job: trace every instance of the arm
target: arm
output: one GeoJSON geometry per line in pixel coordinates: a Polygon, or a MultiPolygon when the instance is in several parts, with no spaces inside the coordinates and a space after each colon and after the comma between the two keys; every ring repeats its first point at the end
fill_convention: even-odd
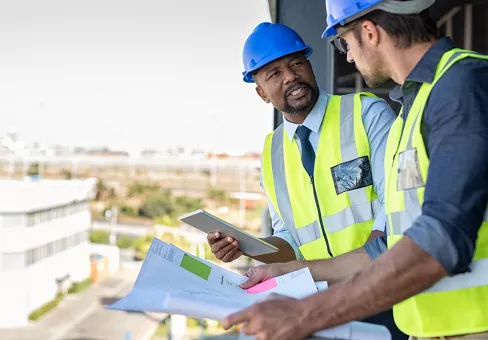
{"type": "Polygon", "coordinates": [[[370,147],[372,176],[374,189],[378,196],[378,200],[381,205],[381,209],[376,214],[376,219],[374,223],[372,233],[368,241],[370,241],[376,237],[381,236],[385,229],[386,221],[386,217],[384,207],[384,159],[388,134],[391,127],[396,118],[396,115],[388,104],[384,100],[372,97],[362,96],[363,111],[362,116],[364,125],[369,142],[370,147]]]}
{"type": "Polygon", "coordinates": [[[256,260],[267,264],[274,263],[287,262],[292,261],[296,259],[294,250],[287,241],[282,238],[275,236],[270,236],[272,237],[263,238],[263,240],[273,245],[279,249],[279,252],[258,256],[251,257],[256,260]]]}
{"type": "MultiPolygon", "coordinates": [[[[264,238],[262,239],[280,249],[278,252],[259,256],[252,257],[253,259],[267,264],[272,263],[287,262],[295,260],[302,257],[301,256],[298,246],[290,234],[270,200],[268,198],[268,205],[273,231],[273,236],[264,238]]],[[[260,176],[260,187],[264,190],[262,175],[262,170],[260,176]]]]}
{"type": "Polygon", "coordinates": [[[347,281],[335,285],[325,292],[313,295],[300,302],[305,312],[304,318],[311,331],[333,327],[354,320],[360,320],[390,308],[395,304],[428,288],[447,274],[444,268],[432,257],[426,253],[409,238],[405,237],[389,251],[383,255],[364,270],[357,273],[347,281]]]}
{"type": "Polygon", "coordinates": [[[263,238],[263,240],[277,247],[280,250],[276,253],[253,257],[256,260],[264,263],[268,263],[289,262],[301,257],[298,246],[289,233],[286,227],[271,203],[268,199],[268,206],[272,222],[272,227],[274,236],[263,238]]]}

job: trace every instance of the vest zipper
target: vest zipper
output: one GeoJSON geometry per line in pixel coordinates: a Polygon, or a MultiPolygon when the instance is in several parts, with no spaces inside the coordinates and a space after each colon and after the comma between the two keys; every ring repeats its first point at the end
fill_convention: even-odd
{"type": "Polygon", "coordinates": [[[321,212],[318,199],[313,176],[310,176],[312,188],[313,188],[314,197],[316,205],[318,212],[320,226],[323,233],[324,239],[326,243],[327,251],[330,257],[332,258],[333,256],[330,247],[326,232],[325,233],[325,228],[324,228],[322,219],[321,212]]]}

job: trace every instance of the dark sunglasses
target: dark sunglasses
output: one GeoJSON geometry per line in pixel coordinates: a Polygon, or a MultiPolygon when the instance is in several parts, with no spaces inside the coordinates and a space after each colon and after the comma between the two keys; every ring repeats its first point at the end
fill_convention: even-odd
{"type": "Polygon", "coordinates": [[[349,46],[347,42],[342,38],[340,37],[338,37],[331,41],[336,51],[341,54],[347,54],[347,53],[349,50],[349,46]]]}
{"type": "Polygon", "coordinates": [[[356,27],[353,25],[344,30],[338,34],[333,38],[331,42],[337,52],[341,54],[347,54],[350,48],[348,44],[341,36],[346,33],[354,29],[356,27]]]}

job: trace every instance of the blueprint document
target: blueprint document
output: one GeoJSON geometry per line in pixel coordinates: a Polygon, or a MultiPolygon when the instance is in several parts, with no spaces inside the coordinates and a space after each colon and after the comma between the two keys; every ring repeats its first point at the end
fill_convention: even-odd
{"type": "MultiPolygon", "coordinates": [[[[271,292],[296,298],[302,298],[328,288],[325,282],[315,284],[308,268],[287,274],[261,283],[247,290],[240,289],[239,285],[247,280],[247,278],[187,253],[175,246],[154,238],[147,254],[135,283],[131,292],[126,296],[107,308],[117,310],[155,312],[184,315],[189,317],[213,319],[221,321],[228,315],[243,309],[266,298],[271,292]]],[[[359,340],[368,339],[383,340],[391,340],[390,334],[385,327],[357,322],[353,322],[317,333],[330,339],[359,340]],[[371,335],[373,331],[373,337],[361,337],[367,334],[371,335]]]]}

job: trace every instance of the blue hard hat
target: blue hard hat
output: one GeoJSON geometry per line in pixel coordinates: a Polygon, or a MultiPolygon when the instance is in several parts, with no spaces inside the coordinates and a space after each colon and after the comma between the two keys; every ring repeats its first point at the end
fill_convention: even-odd
{"type": "Polygon", "coordinates": [[[326,39],[331,37],[337,34],[336,24],[344,25],[346,22],[346,20],[351,18],[383,1],[384,0],[326,0],[327,23],[327,27],[322,34],[322,39],[326,39]]]}
{"type": "Polygon", "coordinates": [[[263,22],[256,27],[247,39],[244,45],[242,56],[244,68],[243,77],[244,82],[253,83],[252,73],[260,68],[273,61],[287,55],[298,52],[303,52],[308,60],[313,51],[311,47],[305,44],[301,37],[295,31],[289,27],[281,24],[275,23],[263,22]]]}
{"type": "Polygon", "coordinates": [[[343,26],[347,23],[359,18],[371,11],[377,9],[396,14],[410,14],[419,13],[433,5],[436,0],[405,0],[401,1],[383,0],[326,0],[327,23],[327,27],[322,34],[322,39],[327,39],[337,35],[337,25],[341,25],[343,26]]]}

